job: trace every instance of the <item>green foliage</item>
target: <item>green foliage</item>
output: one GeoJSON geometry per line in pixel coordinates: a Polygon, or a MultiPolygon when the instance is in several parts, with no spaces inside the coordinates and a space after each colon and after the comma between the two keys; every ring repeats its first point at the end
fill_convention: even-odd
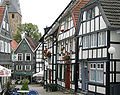
{"type": "Polygon", "coordinates": [[[13,38],[18,44],[20,42],[22,38],[21,37],[21,32],[19,31],[17,31],[16,35],[13,36],[13,38]]]}
{"type": "Polygon", "coordinates": [[[35,39],[37,41],[41,38],[42,34],[40,33],[39,32],[38,26],[36,25],[31,24],[33,23],[24,23],[26,24],[21,24],[18,26],[18,30],[16,35],[13,36],[13,39],[17,42],[19,43],[20,42],[22,38],[21,37],[21,33],[25,33],[26,38],[27,37],[30,37],[35,39]]]}
{"type": "Polygon", "coordinates": [[[55,92],[53,91],[57,91],[57,85],[52,83],[46,85],[50,91],[55,92]]]}
{"type": "Polygon", "coordinates": [[[7,90],[12,90],[14,87],[12,84],[11,80],[8,80],[8,83],[7,81],[6,86],[7,90]]]}
{"type": "Polygon", "coordinates": [[[22,86],[21,90],[29,90],[29,89],[28,85],[29,81],[28,79],[23,79],[22,82],[22,86]]]}

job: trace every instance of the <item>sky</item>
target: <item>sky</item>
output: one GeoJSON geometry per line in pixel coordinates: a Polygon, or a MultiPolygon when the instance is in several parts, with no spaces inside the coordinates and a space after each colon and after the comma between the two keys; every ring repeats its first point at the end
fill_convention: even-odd
{"type": "Polygon", "coordinates": [[[39,33],[40,31],[43,35],[44,34],[44,30],[43,27],[44,29],[47,25],[48,27],[52,25],[52,24],[57,18],[63,10],[64,10],[71,0],[19,0],[20,2],[21,11],[22,15],[22,23],[32,23],[38,26],[39,30],[39,33]]]}

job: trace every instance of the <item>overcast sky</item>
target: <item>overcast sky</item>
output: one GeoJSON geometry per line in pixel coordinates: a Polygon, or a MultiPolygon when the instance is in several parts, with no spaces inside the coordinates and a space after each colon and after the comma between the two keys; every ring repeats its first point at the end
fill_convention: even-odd
{"type": "Polygon", "coordinates": [[[44,31],[43,28],[45,28],[47,26],[53,25],[52,24],[60,14],[65,8],[69,3],[72,0],[20,0],[20,4],[22,16],[22,23],[32,23],[37,25],[39,29],[40,33],[41,31],[43,35],[44,31]]]}

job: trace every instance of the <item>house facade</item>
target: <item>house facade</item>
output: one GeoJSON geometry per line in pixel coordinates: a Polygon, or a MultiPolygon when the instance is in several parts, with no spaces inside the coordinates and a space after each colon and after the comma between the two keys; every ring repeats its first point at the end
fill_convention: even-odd
{"type": "Polygon", "coordinates": [[[4,6],[7,5],[8,7],[8,12],[9,16],[10,24],[11,31],[13,36],[16,34],[18,29],[16,28],[20,25],[18,24],[21,24],[22,16],[20,6],[19,0],[1,0],[0,3],[0,5],[4,6]]]}
{"type": "MultiPolygon", "coordinates": [[[[11,32],[10,29],[10,25],[8,12],[8,8],[4,6],[5,7],[1,6],[0,7],[0,65],[9,69],[11,69],[12,62],[11,57],[11,47],[10,43],[12,40],[11,32]]],[[[4,86],[3,85],[7,82],[8,77],[1,77],[0,80],[0,85],[4,86]]]]}
{"type": "Polygon", "coordinates": [[[60,23],[59,27],[58,36],[57,55],[57,59],[58,71],[58,76],[57,83],[60,87],[65,88],[68,90],[74,90],[75,92],[76,88],[76,72],[77,68],[76,70],[75,54],[76,42],[75,33],[76,25],[78,18],[79,12],[81,7],[85,5],[89,0],[73,0],[71,4],[72,5],[69,5],[68,9],[64,14],[64,15],[59,22],[60,23]],[[69,56],[70,58],[69,62],[66,61],[62,58],[66,56],[69,56]]]}
{"type": "Polygon", "coordinates": [[[118,95],[119,92],[118,87],[119,89],[119,85],[118,83],[120,82],[119,75],[119,69],[120,65],[119,63],[120,59],[119,52],[119,48],[118,50],[120,43],[119,45],[120,40],[119,29],[120,28],[119,23],[119,14],[118,10],[120,6],[118,4],[120,1],[114,0],[90,0],[90,2],[81,9],[78,22],[78,27],[76,28],[77,36],[77,59],[78,57],[77,64],[79,72],[78,77],[78,90],[85,92],[88,94],[93,95],[118,95]],[[113,47],[117,50],[116,51],[113,55],[113,58],[111,55],[108,51],[109,47],[113,47]],[[117,83],[117,87],[116,85],[117,83]]]}
{"type": "Polygon", "coordinates": [[[36,55],[34,51],[36,48],[38,44],[35,40],[29,37],[25,37],[27,38],[23,38],[21,42],[20,42],[18,46],[14,52],[14,54],[16,54],[18,58],[17,61],[14,62],[14,71],[13,75],[15,79],[17,79],[21,80],[25,78],[27,78],[31,81],[29,82],[32,82],[32,75],[37,72],[35,70],[36,65],[35,67],[36,61],[36,55]]]}

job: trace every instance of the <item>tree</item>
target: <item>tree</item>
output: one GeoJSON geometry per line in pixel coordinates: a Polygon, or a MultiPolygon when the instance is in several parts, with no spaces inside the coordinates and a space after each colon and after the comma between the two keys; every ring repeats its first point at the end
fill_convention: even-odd
{"type": "Polygon", "coordinates": [[[17,42],[21,42],[19,40],[21,39],[21,35],[19,34],[24,33],[25,33],[26,38],[27,37],[30,37],[35,39],[37,41],[41,38],[42,34],[40,33],[39,32],[38,26],[36,25],[31,24],[33,23],[27,23],[23,24],[20,24],[18,27],[18,31],[16,35],[14,36],[14,40],[17,42]],[[18,35],[19,35],[19,36],[18,37],[18,35]]]}
{"type": "Polygon", "coordinates": [[[21,34],[18,30],[16,34],[16,35],[13,36],[13,38],[18,44],[20,42],[22,38],[21,39],[21,34]]]}

